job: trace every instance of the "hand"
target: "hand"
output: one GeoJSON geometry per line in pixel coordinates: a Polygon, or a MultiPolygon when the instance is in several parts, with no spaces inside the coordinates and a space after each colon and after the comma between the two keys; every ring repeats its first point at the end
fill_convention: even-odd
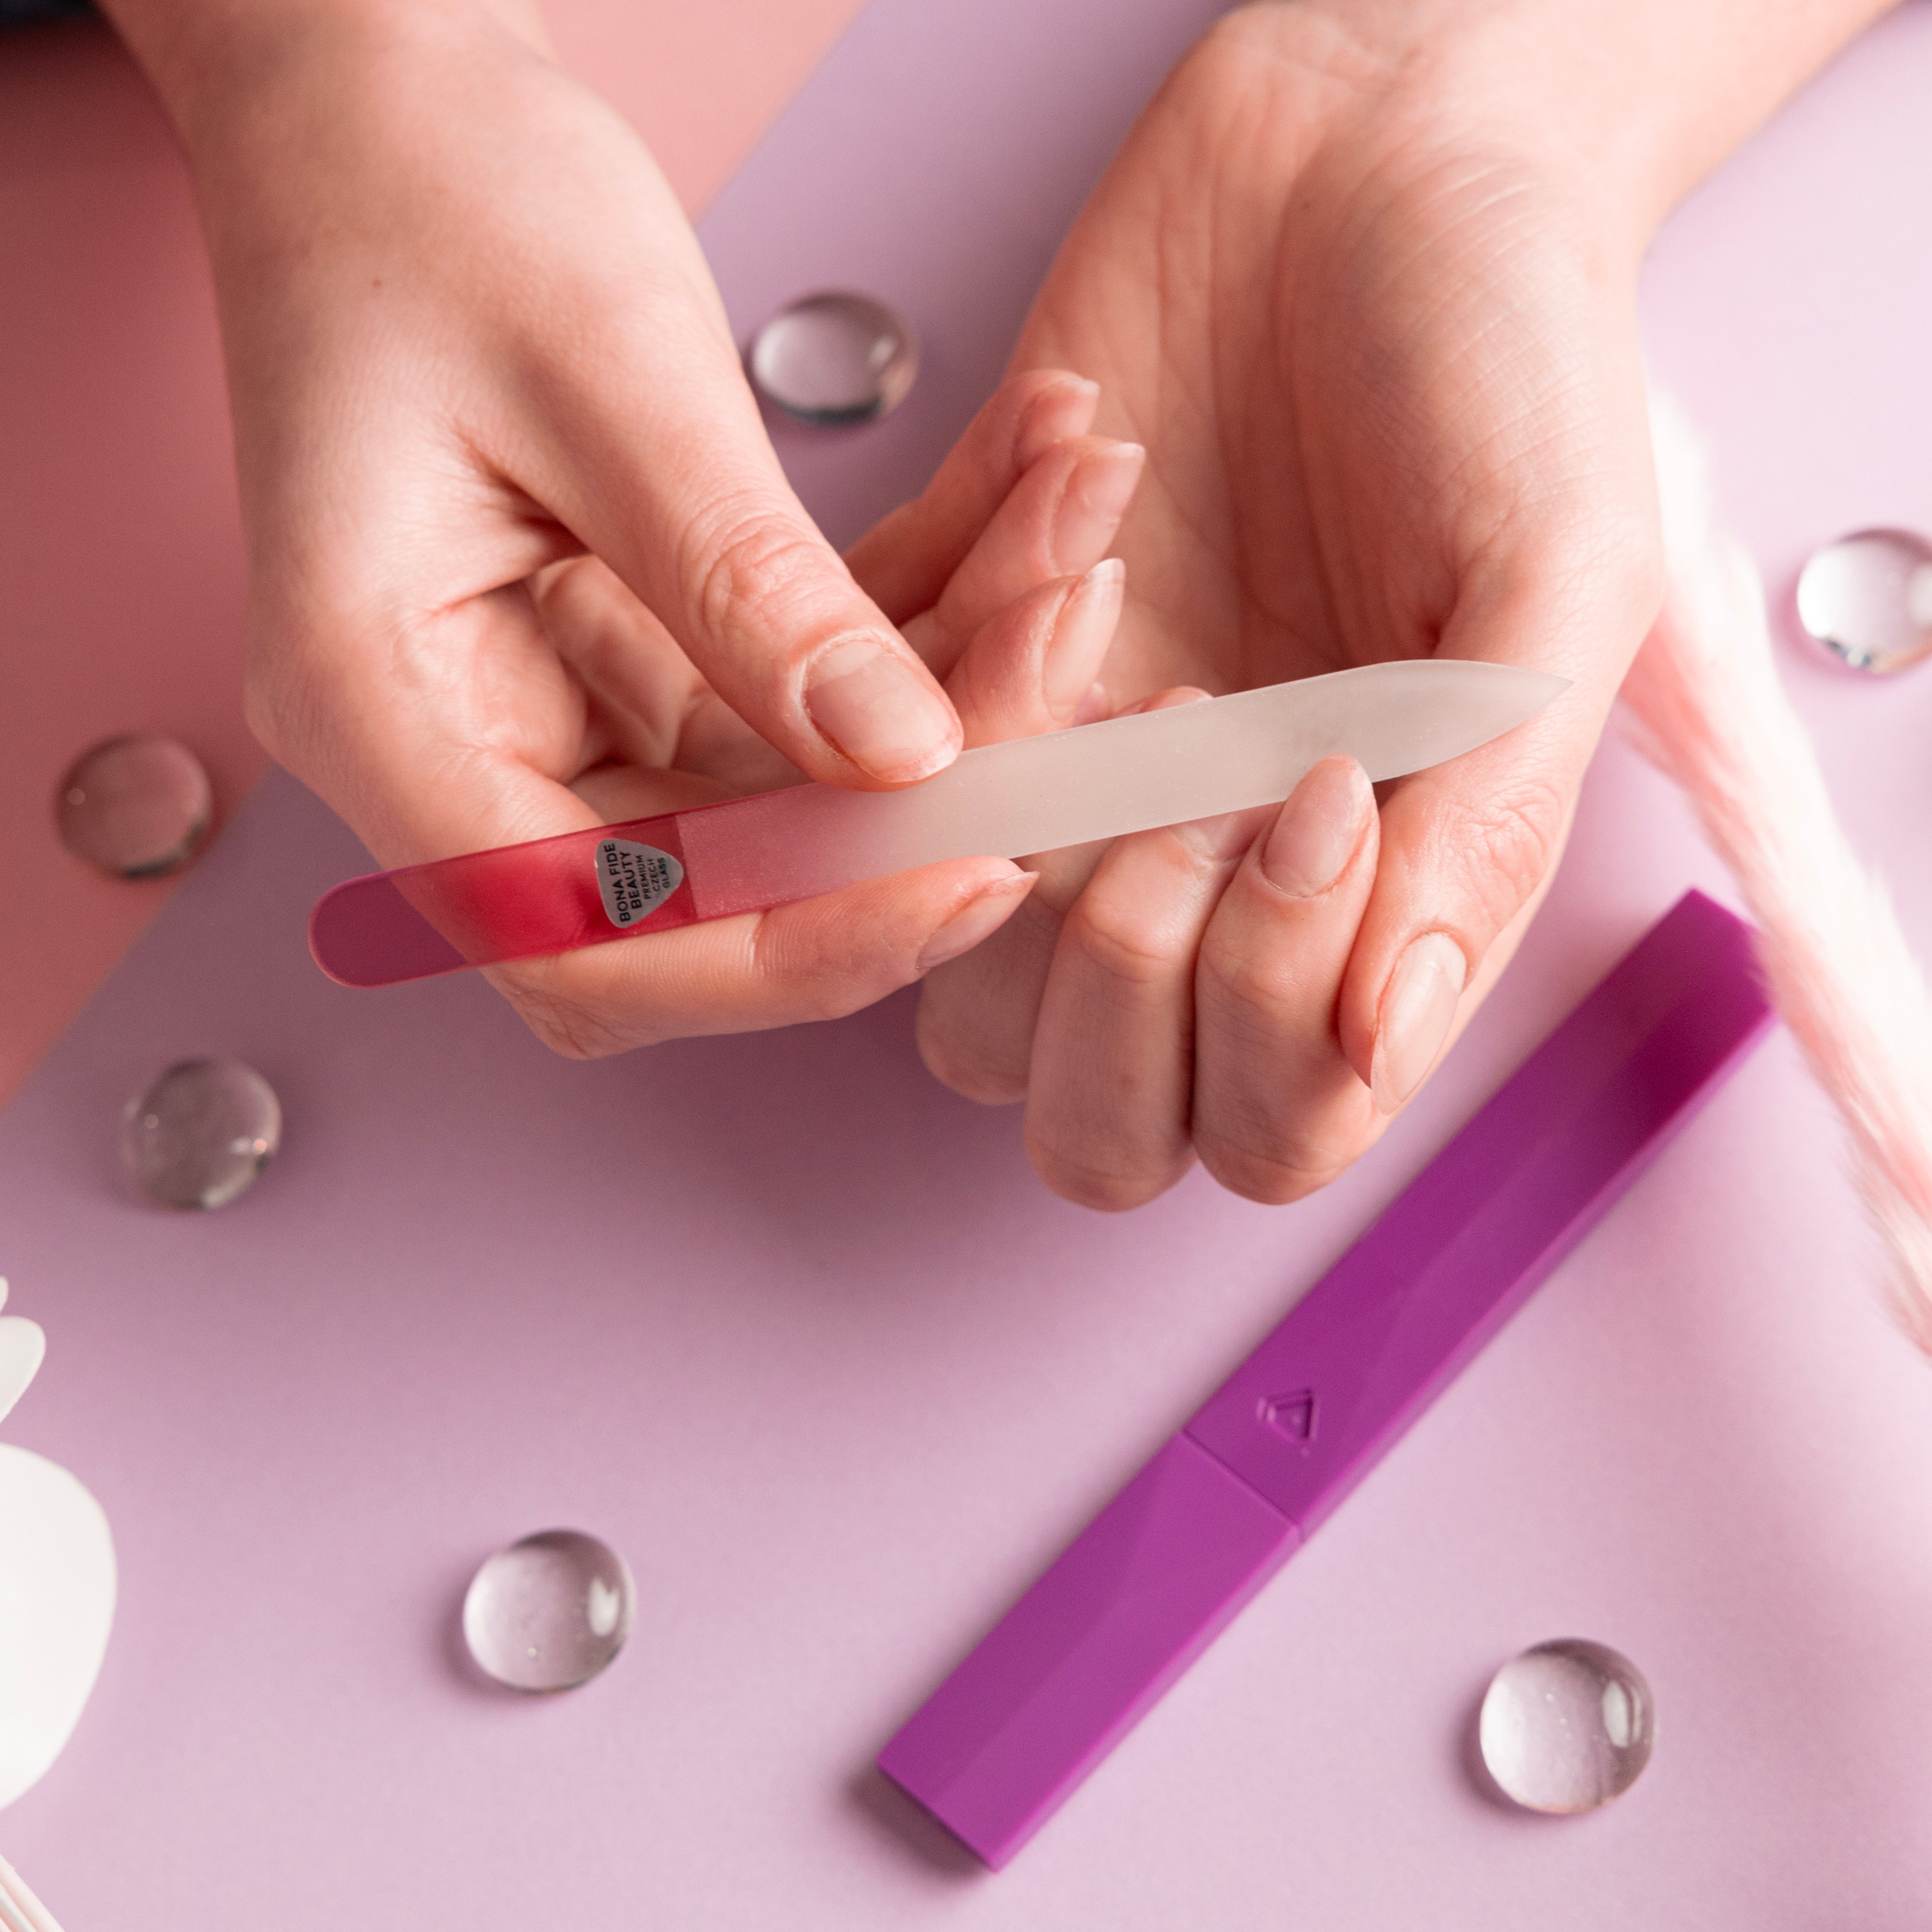
{"type": "MultiPolygon", "coordinates": [[[[1095,562],[1112,540],[1141,466],[1138,449],[1076,433],[1094,411],[1093,387],[1055,371],[1012,379],[974,421],[926,492],[855,545],[850,564],[962,710],[970,743],[1058,728],[1104,713],[1094,675],[1110,646],[1119,612],[1123,574],[1118,563],[1095,562]]],[[[751,1029],[850,1012],[980,942],[1023,902],[1035,875],[989,857],[930,866],[806,902],[492,970],[542,1037],[573,1054],[605,1054],[679,1034],[751,1029]]],[[[622,821],[796,782],[802,776],[719,700],[646,609],[600,560],[584,557],[541,572],[531,587],[539,629],[581,681],[586,694],[586,761],[570,785],[584,824],[622,821]]]]}
{"type": "MultiPolygon", "coordinates": [[[[916,646],[968,685],[1036,684],[1042,653],[1097,657],[1113,611],[1041,586],[1097,560],[1118,519],[1058,530],[1058,506],[1104,449],[1077,441],[1093,415],[1092,386],[1052,373],[1018,378],[993,400],[925,497],[898,516],[868,567],[890,611],[861,590],[784,484],[696,242],[650,158],[622,122],[547,58],[534,21],[439,0],[365,10],[343,0],[298,0],[268,10],[120,3],[120,8],[190,146],[218,278],[252,562],[250,720],[274,754],[338,808],[385,865],[409,864],[808,778],[868,787],[916,779],[955,755],[962,727],[916,646]]],[[[571,1053],[604,1052],[674,1034],[770,1025],[852,1010],[999,924],[1031,882],[1007,861],[948,863],[772,913],[496,970],[491,975],[542,1038],[571,1053]]]]}
{"type": "Polygon", "coordinates": [[[1360,771],[1345,760],[1317,768],[1283,808],[1120,840],[1102,853],[1051,855],[1033,897],[995,939],[927,980],[919,1024],[927,1063],[958,1091],[991,1102],[1024,1097],[1029,1151],[1052,1186],[1094,1207],[1131,1207],[1174,1184],[1197,1154],[1224,1184],[1258,1201],[1291,1200],[1332,1178],[1373,1141],[1496,980],[1550,878],[1592,746],[1660,598],[1660,560],[1632,293],[1640,224],[1622,218],[1559,139],[1442,62],[1385,63],[1306,7],[1237,14],[1190,56],[1146,114],[1066,240],[1022,338],[1014,367],[1049,362],[1098,379],[1102,427],[1147,446],[1148,478],[1120,531],[1128,590],[1119,640],[1101,676],[1117,702],[1185,685],[1217,692],[1431,652],[1536,666],[1574,680],[1545,714],[1489,748],[1395,784],[1378,812],[1360,771]]]}

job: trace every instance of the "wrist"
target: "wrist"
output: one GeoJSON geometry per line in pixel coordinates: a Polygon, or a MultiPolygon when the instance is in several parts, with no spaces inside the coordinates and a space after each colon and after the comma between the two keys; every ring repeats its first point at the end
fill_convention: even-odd
{"type": "Polygon", "coordinates": [[[536,0],[100,0],[168,111],[192,160],[231,144],[236,129],[262,121],[264,105],[334,87],[346,73],[375,70],[419,47],[432,55],[484,40],[522,46],[547,58],[550,51],[536,0]]]}
{"type": "Polygon", "coordinates": [[[1326,91],[1384,118],[1391,140],[1480,146],[1532,163],[1587,207],[1606,245],[1634,265],[1657,224],[1682,196],[1892,0],[1258,0],[1225,20],[1223,30],[1259,38],[1274,52],[1316,73],[1326,91]]]}

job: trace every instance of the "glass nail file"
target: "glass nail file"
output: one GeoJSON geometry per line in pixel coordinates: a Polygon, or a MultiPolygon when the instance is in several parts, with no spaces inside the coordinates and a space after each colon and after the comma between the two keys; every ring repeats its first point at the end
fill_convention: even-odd
{"type": "Polygon", "coordinates": [[[1282,800],[1320,758],[1348,752],[1378,782],[1448,760],[1522,723],[1568,686],[1565,680],[1527,669],[1432,658],[1376,664],[974,749],[931,779],[890,793],[804,785],[350,880],[324,896],[310,917],[310,947],[322,970],[343,984],[369,987],[604,942],[806,898],[853,883],[947,860],[982,855],[1013,858],[1282,800]]]}
{"type": "Polygon", "coordinates": [[[1685,896],[1538,1049],[1188,1422],[1122,1490],[890,1741],[878,1760],[882,1770],[993,1868],[1004,1866],[1447,1387],[1745,1056],[1771,1020],[1748,926],[1694,891],[1685,896]]]}

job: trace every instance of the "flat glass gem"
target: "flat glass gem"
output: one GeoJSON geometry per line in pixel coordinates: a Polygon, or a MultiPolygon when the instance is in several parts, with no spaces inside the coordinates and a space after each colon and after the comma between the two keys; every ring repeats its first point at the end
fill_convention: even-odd
{"type": "Polygon", "coordinates": [[[787,306],[765,323],[752,341],[746,362],[754,387],[767,400],[797,419],[819,424],[850,424],[884,416],[904,400],[916,374],[920,352],[916,332],[909,320],[874,298],[851,292],[827,292],[805,296],[787,306]]]}
{"type": "Polygon", "coordinates": [[[205,844],[212,820],[212,794],[206,773],[192,752],[172,739],[139,734],[106,741],[82,754],[61,782],[55,805],[61,842],[71,854],[111,877],[132,880],[161,875],[185,866],[205,844]]]}
{"type": "Polygon", "coordinates": [[[536,1694],[574,1688],[600,1673],[614,1659],[632,1632],[635,1600],[632,1578],[622,1557],[599,1540],[578,1531],[552,1530],[530,1535],[500,1550],[484,1562],[469,1586],[463,1609],[463,1632],[472,1657],[488,1675],[510,1688],[536,1694]]]}
{"type": "Polygon", "coordinates": [[[1877,528],[1854,532],[1812,554],[1799,576],[1796,602],[1800,622],[1808,635],[1843,662],[1874,675],[1897,672],[1932,654],[1932,542],[1911,531],[1877,528]]]}
{"type": "Polygon", "coordinates": [[[1635,1781],[1650,1760],[1654,1736],[1654,1706],[1645,1678],[1628,1659],[1606,1646],[1567,1638],[1542,1643],[1520,1653],[1497,1672],[1486,1694],[1480,1715],[1480,1745],[1485,1766],[1505,1795],[1524,1808],[1552,1814],[1574,1814],[1598,1808],[1620,1796],[1635,1781]]]}
{"type": "Polygon", "coordinates": [[[238,1061],[206,1059],[181,1062],[166,1069],[146,1090],[128,1103],[122,1123],[122,1149],[128,1171],[142,1192],[160,1204],[184,1209],[214,1209],[229,1204],[246,1190],[275,1154],[281,1135],[281,1110],[274,1091],[259,1073],[238,1061]]]}

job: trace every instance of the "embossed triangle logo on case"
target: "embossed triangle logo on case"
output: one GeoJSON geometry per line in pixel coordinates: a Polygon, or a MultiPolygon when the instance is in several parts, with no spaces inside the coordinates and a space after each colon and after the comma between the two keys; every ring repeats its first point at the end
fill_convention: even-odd
{"type": "Polygon", "coordinates": [[[681,863],[674,856],[652,846],[616,838],[605,838],[596,845],[595,863],[600,895],[606,914],[614,926],[626,929],[646,917],[676,890],[685,875],[681,863]]]}
{"type": "Polygon", "coordinates": [[[1268,1399],[1262,1406],[1262,1418],[1274,1430],[1304,1447],[1313,1439],[1316,1430],[1317,1408],[1315,1393],[1312,1390],[1303,1389],[1279,1394],[1268,1399]]]}

